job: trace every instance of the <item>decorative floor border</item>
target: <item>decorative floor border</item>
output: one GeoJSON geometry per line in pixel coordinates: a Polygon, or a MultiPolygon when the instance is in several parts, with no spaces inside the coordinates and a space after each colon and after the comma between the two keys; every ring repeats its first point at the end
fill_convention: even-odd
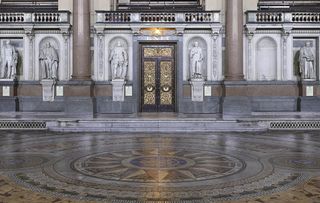
{"type": "Polygon", "coordinates": [[[21,129],[25,130],[29,129],[32,130],[36,130],[47,129],[47,125],[45,121],[0,121],[0,129],[3,130],[17,130],[21,129]]]}

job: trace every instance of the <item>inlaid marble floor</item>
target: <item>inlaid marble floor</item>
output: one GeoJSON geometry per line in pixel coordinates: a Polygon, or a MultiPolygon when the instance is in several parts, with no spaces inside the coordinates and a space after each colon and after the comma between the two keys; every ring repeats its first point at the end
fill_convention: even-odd
{"type": "Polygon", "coordinates": [[[298,202],[320,202],[320,132],[217,133],[207,134],[120,134],[98,133],[80,133],[26,132],[0,131],[0,203],[12,203],[82,202],[139,203],[199,203],[222,202],[298,202]]]}

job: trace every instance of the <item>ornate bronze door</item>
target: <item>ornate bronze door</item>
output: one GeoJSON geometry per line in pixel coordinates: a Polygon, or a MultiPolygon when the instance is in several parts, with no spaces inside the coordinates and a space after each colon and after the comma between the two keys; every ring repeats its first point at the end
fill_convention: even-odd
{"type": "Polygon", "coordinates": [[[145,44],[141,46],[142,54],[142,65],[141,86],[141,94],[142,102],[141,108],[142,112],[175,112],[175,45],[151,45],[145,44]]]}

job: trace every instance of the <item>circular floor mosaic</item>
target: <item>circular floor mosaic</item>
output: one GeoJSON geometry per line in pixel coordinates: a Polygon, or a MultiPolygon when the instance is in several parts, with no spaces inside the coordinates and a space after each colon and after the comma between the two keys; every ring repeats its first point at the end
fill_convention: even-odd
{"type": "Polygon", "coordinates": [[[83,174],[105,179],[138,182],[159,182],[163,183],[168,182],[177,182],[201,180],[205,180],[227,176],[236,173],[246,166],[238,159],[232,157],[211,152],[202,151],[180,150],[168,149],[167,151],[149,150],[151,151],[141,150],[137,150],[96,154],[83,157],[75,161],[73,165],[75,169],[83,174]]]}
{"type": "Polygon", "coordinates": [[[314,143],[303,140],[293,140],[289,135],[287,139],[270,135],[223,134],[213,135],[144,135],[91,133],[83,134],[68,134],[56,136],[51,132],[42,137],[38,134],[34,136],[28,135],[27,141],[21,140],[14,141],[9,145],[0,145],[0,172],[5,173],[19,184],[32,190],[58,197],[64,196],[70,198],[75,199],[124,203],[145,203],[149,202],[158,203],[197,203],[255,197],[285,190],[309,178],[311,173],[316,173],[320,167],[320,159],[316,156],[306,156],[306,154],[314,154],[319,150],[314,143]],[[294,147],[303,145],[296,142],[302,142],[309,147],[302,149],[299,157],[294,147]]]}

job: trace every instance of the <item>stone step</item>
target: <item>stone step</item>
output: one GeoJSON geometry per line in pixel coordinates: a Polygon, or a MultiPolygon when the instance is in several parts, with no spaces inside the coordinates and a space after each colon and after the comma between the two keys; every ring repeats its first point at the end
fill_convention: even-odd
{"type": "Polygon", "coordinates": [[[108,120],[104,121],[95,121],[73,120],[65,121],[47,121],[47,128],[51,131],[86,132],[161,132],[215,132],[236,131],[240,132],[251,131],[263,131],[267,130],[267,128],[258,124],[258,122],[219,121],[197,120],[131,120],[118,120],[112,121],[108,120]]]}

